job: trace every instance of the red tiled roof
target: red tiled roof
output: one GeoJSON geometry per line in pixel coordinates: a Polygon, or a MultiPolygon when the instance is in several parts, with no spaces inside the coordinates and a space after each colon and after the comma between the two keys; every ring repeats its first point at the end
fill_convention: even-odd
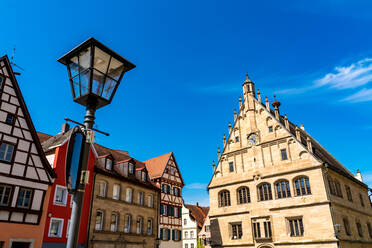
{"type": "Polygon", "coordinates": [[[41,132],[37,132],[37,136],[39,137],[40,143],[42,143],[52,137],[52,135],[46,134],[41,132]]]}
{"type": "Polygon", "coordinates": [[[209,211],[209,207],[204,207],[197,205],[185,204],[185,207],[189,209],[190,213],[190,214],[197,222],[198,227],[201,229],[207,216],[209,211]]]}
{"type": "Polygon", "coordinates": [[[150,178],[152,179],[156,178],[161,177],[164,171],[168,161],[169,160],[171,155],[172,155],[172,152],[170,152],[160,156],[150,159],[144,162],[148,171],[150,178]]]}

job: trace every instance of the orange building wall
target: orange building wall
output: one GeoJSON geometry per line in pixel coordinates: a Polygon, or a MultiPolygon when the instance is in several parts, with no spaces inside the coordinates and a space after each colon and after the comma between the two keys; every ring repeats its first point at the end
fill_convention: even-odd
{"type": "Polygon", "coordinates": [[[42,245],[43,236],[45,223],[47,215],[47,211],[49,199],[50,195],[51,187],[49,186],[44,198],[42,214],[39,225],[25,224],[18,224],[14,223],[0,222],[0,240],[5,241],[4,248],[8,248],[10,243],[10,239],[28,239],[33,240],[33,248],[40,248],[42,245]]]}

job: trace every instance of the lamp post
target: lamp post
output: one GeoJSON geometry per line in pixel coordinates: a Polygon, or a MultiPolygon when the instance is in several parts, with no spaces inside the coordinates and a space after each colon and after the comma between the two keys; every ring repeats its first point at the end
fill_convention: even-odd
{"type": "MultiPolygon", "coordinates": [[[[95,110],[111,103],[112,100],[125,72],[135,68],[135,65],[119,55],[93,38],[89,38],[78,46],[57,60],[66,66],[68,71],[70,84],[74,101],[86,107],[86,111],[84,121],[84,133],[89,134],[92,130],[95,118],[95,110]]],[[[80,171],[81,178],[77,178],[77,185],[75,190],[72,190],[73,198],[73,204],[70,227],[67,245],[68,248],[74,248],[78,247],[78,240],[80,221],[85,185],[89,183],[88,161],[90,149],[90,142],[87,141],[82,154],[82,161],[80,171]]]]}

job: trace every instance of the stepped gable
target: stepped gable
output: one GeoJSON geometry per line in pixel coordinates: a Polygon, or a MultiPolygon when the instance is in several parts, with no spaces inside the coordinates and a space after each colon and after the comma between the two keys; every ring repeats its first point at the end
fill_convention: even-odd
{"type": "Polygon", "coordinates": [[[204,223],[209,211],[209,207],[203,207],[198,205],[185,204],[185,207],[189,209],[191,217],[197,221],[197,224],[199,228],[203,228],[201,227],[205,224],[204,223]]]}
{"type": "MultiPolygon", "coordinates": [[[[309,134],[304,130],[299,128],[297,129],[300,133],[300,142],[308,151],[307,142],[307,137],[309,137],[311,141],[312,147],[312,151],[310,151],[316,158],[328,164],[329,167],[339,173],[347,177],[357,183],[365,187],[369,187],[367,185],[360,181],[356,179],[352,173],[335,158],[324,148],[309,134]]],[[[298,140],[296,136],[296,125],[288,120],[289,127],[288,131],[298,140]]],[[[285,117],[280,115],[279,121],[286,130],[285,123],[285,117]]],[[[272,116],[272,118],[278,120],[275,116],[275,112],[270,108],[270,113],[272,116]]],[[[267,110],[264,104],[255,99],[265,110],[267,110]]]]}
{"type": "Polygon", "coordinates": [[[152,179],[158,178],[162,176],[168,162],[172,154],[172,152],[170,152],[165,154],[164,154],[154,158],[144,161],[150,177],[152,179]]]}

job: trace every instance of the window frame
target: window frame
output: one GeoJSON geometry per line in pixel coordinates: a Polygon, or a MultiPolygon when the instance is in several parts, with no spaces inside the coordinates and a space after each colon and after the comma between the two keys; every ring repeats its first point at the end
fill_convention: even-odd
{"type": "Polygon", "coordinates": [[[99,188],[98,189],[98,195],[96,196],[103,197],[107,197],[107,186],[108,188],[107,184],[108,185],[106,181],[100,180],[98,181],[97,182],[99,188]],[[103,186],[103,194],[100,193],[102,193],[101,190],[102,189],[101,186],[103,186]]]}
{"type": "Polygon", "coordinates": [[[124,233],[131,233],[132,216],[131,214],[125,214],[124,217],[124,233]]]}
{"type": "Polygon", "coordinates": [[[133,203],[133,196],[134,190],[132,188],[128,187],[126,190],[126,194],[125,201],[128,203],[133,203]],[[130,199],[128,201],[128,195],[130,195],[130,199]],[[130,192],[132,193],[128,194],[129,190],[130,192]]]}
{"type": "Polygon", "coordinates": [[[290,237],[303,237],[305,233],[304,223],[302,215],[297,217],[290,217],[286,218],[289,234],[290,237]],[[293,222],[296,221],[296,223],[293,222]],[[293,226],[291,224],[292,222],[293,226]],[[297,234],[298,231],[298,236],[297,234]],[[293,232],[293,236],[292,234],[293,232]]]}
{"type": "Polygon", "coordinates": [[[229,172],[231,173],[235,171],[234,161],[233,163],[233,161],[229,161],[229,172]]]}
{"type": "Polygon", "coordinates": [[[110,231],[113,232],[118,232],[119,220],[119,213],[114,211],[114,212],[111,213],[110,226],[110,231]],[[113,215],[115,219],[114,220],[113,222],[113,215]]]}
{"type": "Polygon", "coordinates": [[[64,219],[62,218],[51,217],[49,222],[48,237],[58,238],[62,238],[64,223],[64,219]],[[59,229],[58,228],[58,233],[57,235],[51,234],[51,230],[53,221],[57,221],[60,222],[59,229]]]}
{"type": "Polygon", "coordinates": [[[347,218],[345,217],[344,216],[343,221],[344,229],[347,236],[351,236],[351,231],[350,224],[347,218]]]}
{"type": "Polygon", "coordinates": [[[238,204],[246,204],[251,202],[250,193],[249,187],[245,186],[242,186],[237,189],[237,200],[238,204]],[[246,192],[243,192],[244,191],[246,192]]]}
{"type": "Polygon", "coordinates": [[[17,148],[17,145],[14,143],[6,141],[5,142],[4,140],[0,142],[0,149],[3,144],[5,144],[9,146],[13,146],[12,154],[10,160],[5,160],[8,149],[5,150],[4,153],[5,158],[4,159],[0,158],[0,162],[11,164],[13,164],[15,156],[15,152],[17,148]]]}
{"type": "Polygon", "coordinates": [[[302,175],[298,176],[293,179],[294,192],[296,197],[303,196],[311,195],[312,194],[310,181],[309,177],[302,175]],[[299,188],[297,188],[297,184],[296,183],[299,179],[299,188]],[[303,189],[304,189],[305,193],[303,193],[303,189]],[[303,188],[302,186],[302,181],[303,183],[303,188]],[[302,178],[303,180],[303,181],[301,180],[302,178]]]}
{"type": "Polygon", "coordinates": [[[231,206],[231,201],[230,194],[229,190],[225,189],[222,190],[218,192],[218,197],[219,207],[226,207],[231,206]]]}
{"type": "Polygon", "coordinates": [[[15,122],[16,116],[15,114],[11,113],[7,113],[7,116],[5,120],[5,124],[7,124],[13,126],[15,122]],[[8,122],[8,117],[11,116],[12,116],[12,118],[11,122],[8,122]]]}
{"type": "Polygon", "coordinates": [[[139,216],[137,217],[136,228],[136,234],[143,234],[143,219],[145,219],[141,216],[139,216]]]}
{"type": "Polygon", "coordinates": [[[286,179],[278,179],[274,184],[276,199],[282,199],[289,198],[291,197],[291,193],[290,184],[288,180],[286,179]]]}
{"type": "Polygon", "coordinates": [[[1,196],[3,196],[0,199],[0,206],[9,206],[13,197],[14,192],[13,187],[12,185],[5,184],[1,183],[3,184],[0,184],[0,186],[4,187],[4,189],[1,196]],[[5,194],[6,188],[10,188],[10,192],[8,198],[7,204],[4,204],[2,203],[4,198],[5,198],[5,194]]]}
{"type": "Polygon", "coordinates": [[[152,218],[148,218],[147,221],[147,235],[152,235],[153,233],[153,220],[152,218]],[[150,223],[150,227],[149,225],[150,223]]]}
{"type": "Polygon", "coordinates": [[[96,212],[95,218],[95,222],[94,229],[96,231],[103,231],[104,227],[104,222],[105,214],[103,210],[98,209],[96,212]],[[98,213],[101,213],[101,219],[100,223],[97,223],[97,221],[98,213]],[[99,224],[100,225],[98,229],[97,227],[97,224],[99,224]]]}
{"type": "Polygon", "coordinates": [[[113,191],[112,199],[116,200],[120,200],[121,198],[121,185],[116,183],[116,184],[113,185],[113,189],[112,193],[113,191]],[[116,192],[118,194],[115,194],[115,189],[117,189],[116,192]]]}
{"type": "Polygon", "coordinates": [[[232,223],[228,223],[230,224],[231,231],[231,234],[230,239],[233,240],[241,240],[243,236],[242,222],[236,222],[232,223]],[[236,236],[234,236],[234,233],[236,233],[236,236]]]}
{"type": "Polygon", "coordinates": [[[114,164],[113,159],[110,157],[106,157],[105,162],[105,169],[107,170],[111,170],[109,171],[113,170],[113,166],[114,164]]]}
{"type": "Polygon", "coordinates": [[[288,160],[288,156],[287,149],[285,148],[281,149],[280,150],[281,156],[281,160],[284,161],[288,160]]]}
{"type": "Polygon", "coordinates": [[[56,185],[54,193],[54,197],[53,202],[54,205],[65,206],[67,205],[68,195],[67,187],[60,185],[56,185]],[[58,189],[63,189],[64,191],[63,202],[58,202],[56,198],[58,189]]]}
{"type": "Polygon", "coordinates": [[[271,184],[267,182],[261,182],[257,187],[258,200],[261,201],[273,200],[272,193],[271,184]],[[264,186],[267,185],[268,185],[267,190],[265,190],[264,186]],[[265,192],[266,191],[268,192],[265,192]]]}
{"type": "MultiPolygon", "coordinates": [[[[33,201],[34,193],[34,189],[23,187],[19,187],[16,203],[16,207],[19,208],[26,209],[30,209],[31,206],[33,201]],[[31,192],[29,201],[29,205],[27,207],[25,206],[20,206],[19,203],[19,199],[21,192],[21,190],[29,191],[31,192]]],[[[24,204],[24,199],[23,202],[24,204]]]]}

